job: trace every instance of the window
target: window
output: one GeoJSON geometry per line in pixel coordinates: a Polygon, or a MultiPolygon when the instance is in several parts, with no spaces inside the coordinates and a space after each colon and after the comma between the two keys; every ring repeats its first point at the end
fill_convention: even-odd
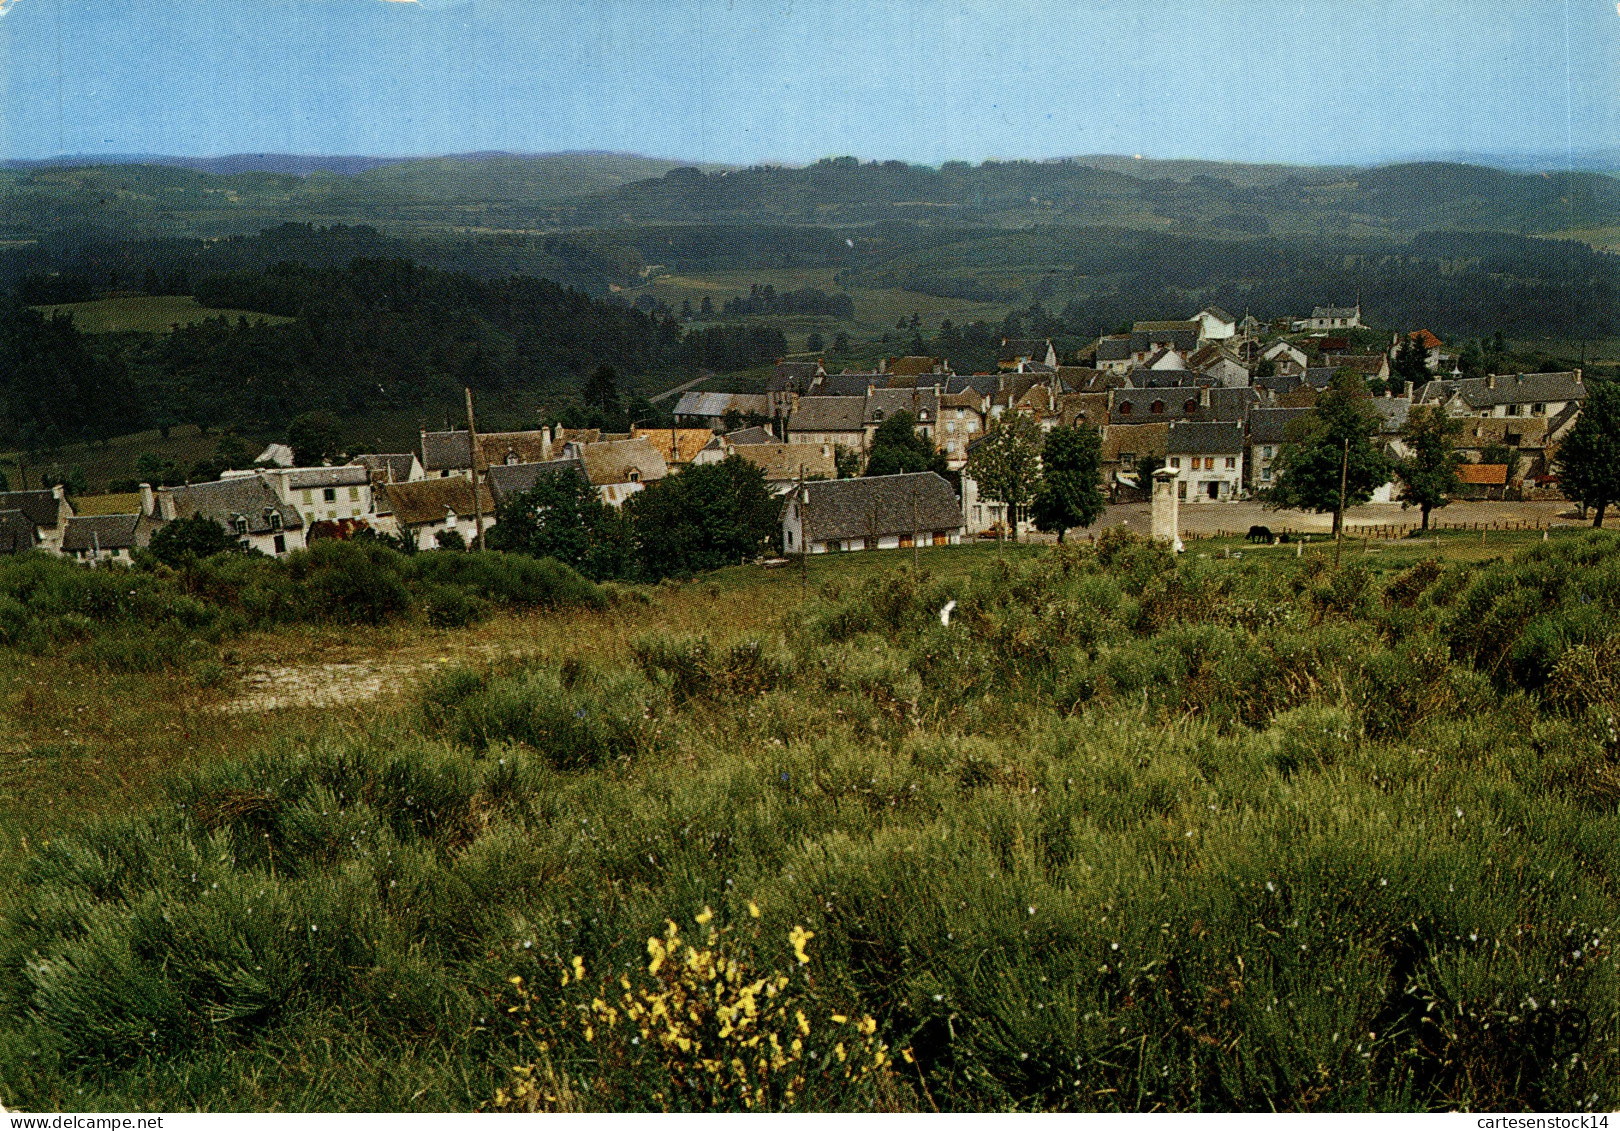
{"type": "Polygon", "coordinates": [[[791,549],[795,545],[794,537],[794,533],[792,530],[788,530],[786,539],[788,547],[791,549]]]}
{"type": "Polygon", "coordinates": [[[349,494],[348,496],[351,501],[358,501],[360,498],[360,492],[358,487],[353,486],[349,488],[349,494]]]}
{"type": "Polygon", "coordinates": [[[280,531],[283,527],[283,522],[282,517],[278,511],[271,511],[269,517],[269,524],[272,531],[280,531]]]}
{"type": "Polygon", "coordinates": [[[234,532],[240,535],[246,535],[248,528],[246,516],[233,514],[230,518],[231,527],[234,532]]]}
{"type": "Polygon", "coordinates": [[[285,536],[281,534],[274,535],[273,543],[274,553],[280,555],[286,553],[286,543],[285,536]]]}
{"type": "Polygon", "coordinates": [[[1200,406],[1198,401],[1194,399],[1188,399],[1184,405],[1184,411],[1188,414],[1196,414],[1200,406]]]}
{"type": "Polygon", "coordinates": [[[959,408],[955,410],[956,418],[959,420],[963,419],[964,415],[964,409],[959,408]]]}
{"type": "Polygon", "coordinates": [[[1179,470],[1181,466],[1181,462],[1180,457],[1170,457],[1169,461],[1169,466],[1173,469],[1179,470]]]}
{"type": "Polygon", "coordinates": [[[946,432],[954,434],[956,430],[956,425],[954,421],[946,422],[946,432]]]}
{"type": "Polygon", "coordinates": [[[1137,457],[1135,453],[1123,451],[1119,453],[1119,460],[1122,465],[1128,466],[1135,465],[1137,457]]]}
{"type": "Polygon", "coordinates": [[[1225,468],[1228,470],[1235,470],[1237,466],[1236,457],[1225,457],[1225,468]]]}
{"type": "Polygon", "coordinates": [[[1271,467],[1268,466],[1262,469],[1261,476],[1262,480],[1271,480],[1273,475],[1273,471],[1271,467]]]}
{"type": "Polygon", "coordinates": [[[1537,403],[1533,405],[1533,414],[1538,416],[1545,415],[1546,407],[1544,403],[1537,403]]]}
{"type": "Polygon", "coordinates": [[[1156,400],[1151,403],[1150,411],[1155,414],[1160,414],[1164,412],[1165,406],[1163,400],[1156,400]]]}
{"type": "Polygon", "coordinates": [[[1120,415],[1127,416],[1132,413],[1133,407],[1131,401],[1122,401],[1118,403],[1117,409],[1120,415]]]}
{"type": "Polygon", "coordinates": [[[640,478],[638,469],[631,469],[628,474],[628,481],[632,483],[638,483],[640,478]]]}
{"type": "Polygon", "coordinates": [[[302,502],[307,506],[311,505],[313,501],[311,489],[304,489],[302,492],[302,502]]]}
{"type": "Polygon", "coordinates": [[[1511,416],[1516,416],[1520,415],[1521,406],[1517,404],[1511,404],[1506,407],[1506,415],[1511,416]]]}
{"type": "Polygon", "coordinates": [[[323,501],[330,503],[336,501],[337,494],[335,488],[325,488],[323,491],[323,501]]]}
{"type": "Polygon", "coordinates": [[[1271,445],[1266,445],[1262,447],[1262,457],[1269,459],[1273,457],[1275,453],[1274,447],[1271,445]]]}

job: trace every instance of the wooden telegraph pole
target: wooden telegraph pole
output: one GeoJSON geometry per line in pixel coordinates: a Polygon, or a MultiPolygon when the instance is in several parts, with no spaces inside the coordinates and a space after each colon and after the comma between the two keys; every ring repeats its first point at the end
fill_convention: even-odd
{"type": "Polygon", "coordinates": [[[469,457],[475,517],[475,542],[477,549],[481,551],[485,550],[484,526],[479,489],[480,481],[477,463],[479,448],[474,419],[473,400],[470,387],[465,387],[466,412],[469,441],[469,457]]]}
{"type": "Polygon", "coordinates": [[[1335,569],[1339,566],[1345,522],[1345,507],[1347,487],[1347,470],[1349,437],[1344,440],[1343,454],[1341,464],[1341,481],[1338,502],[1338,510],[1335,524],[1336,528],[1335,569]]]}

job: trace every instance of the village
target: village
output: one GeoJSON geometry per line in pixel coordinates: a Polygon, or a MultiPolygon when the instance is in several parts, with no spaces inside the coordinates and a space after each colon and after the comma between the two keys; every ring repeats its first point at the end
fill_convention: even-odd
{"type": "MultiPolygon", "coordinates": [[[[1463,375],[1459,357],[1427,330],[1385,334],[1365,326],[1360,305],[1316,307],[1308,318],[1265,323],[1208,306],[1186,320],[1136,322],[1127,333],[1105,335],[1066,360],[1049,340],[1004,339],[996,373],[957,374],[946,357],[890,356],[866,371],[829,372],[823,361],[778,361],[762,393],[687,391],[674,404],[672,427],[635,428],[621,434],[549,426],[516,432],[422,431],[416,451],[358,454],[339,466],[296,467],[287,445],[270,444],[251,467],[225,471],[219,480],[163,488],[141,483],[138,497],[77,506],[62,487],[0,493],[0,553],[36,549],[88,563],[127,562],[165,524],[199,515],[222,526],[244,548],[279,557],[323,538],[347,538],[364,529],[404,540],[418,550],[480,546],[501,507],[552,474],[577,474],[612,507],[682,469],[737,457],[756,467],[781,504],[781,554],[956,544],[964,539],[1026,535],[1031,523],[977,484],[969,460],[1008,413],[1031,419],[1043,433],[1058,427],[1097,429],[1101,488],[1110,504],[1146,503],[1155,471],[1188,506],[1264,500],[1290,432],[1340,373],[1363,378],[1386,452],[1396,462],[1411,454],[1403,432],[1411,410],[1427,406],[1458,420],[1458,497],[1520,502],[1558,501],[1557,452],[1579,415],[1588,390],[1581,371],[1463,375]],[[941,458],[947,473],[864,474],[882,423],[903,416],[941,458]]],[[[1371,503],[1401,503],[1403,487],[1397,476],[1373,491],[1371,503]]]]}

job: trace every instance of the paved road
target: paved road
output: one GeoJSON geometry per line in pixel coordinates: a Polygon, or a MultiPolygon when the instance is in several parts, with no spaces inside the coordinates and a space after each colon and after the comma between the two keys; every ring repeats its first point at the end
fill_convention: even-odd
{"type": "Polygon", "coordinates": [[[654,404],[670,398],[675,397],[708,379],[712,374],[706,373],[692,380],[649,397],[648,402],[654,404]]]}

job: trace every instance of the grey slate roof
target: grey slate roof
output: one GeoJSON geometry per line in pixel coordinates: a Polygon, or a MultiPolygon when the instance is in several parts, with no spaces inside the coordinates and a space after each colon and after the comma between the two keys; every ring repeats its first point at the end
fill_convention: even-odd
{"type": "Polygon", "coordinates": [[[1096,352],[1096,358],[1097,362],[1110,361],[1120,361],[1129,360],[1133,353],[1131,336],[1106,336],[1099,341],[1096,352]]]}
{"type": "Polygon", "coordinates": [[[1299,388],[1305,383],[1303,376],[1296,374],[1283,375],[1279,374],[1269,377],[1252,379],[1252,387],[1267,390],[1274,394],[1286,394],[1299,388]]]}
{"type": "Polygon", "coordinates": [[[506,465],[492,465],[484,477],[495,503],[501,505],[515,495],[532,490],[543,476],[572,472],[588,482],[582,460],[575,458],[565,458],[537,463],[506,465]]]}
{"type": "Polygon", "coordinates": [[[1398,433],[1404,427],[1412,402],[1408,397],[1372,397],[1369,403],[1380,418],[1381,432],[1388,434],[1398,433]]]}
{"type": "Polygon", "coordinates": [[[59,501],[51,489],[0,492],[0,511],[20,510],[35,527],[53,529],[59,524],[59,501]]]}
{"type": "Polygon", "coordinates": [[[245,518],[248,534],[267,534],[276,531],[270,520],[271,513],[279,513],[283,529],[300,529],[303,524],[302,517],[296,508],[283,503],[271,487],[256,474],[163,490],[173,501],[176,519],[200,514],[232,529],[234,516],[245,518]]]}
{"type": "Polygon", "coordinates": [[[61,548],[65,552],[87,552],[95,550],[132,549],[136,546],[136,531],[142,517],[138,514],[116,515],[77,516],[67,519],[61,548]]]}
{"type": "Polygon", "coordinates": [[[457,470],[471,468],[471,446],[468,432],[462,431],[427,432],[421,433],[422,461],[424,469],[430,472],[445,470],[457,470]]]}
{"type": "Polygon", "coordinates": [[[1332,383],[1333,377],[1336,371],[1336,367],[1311,367],[1306,370],[1304,377],[1305,382],[1320,390],[1328,388],[1332,383]]]}
{"type": "Polygon", "coordinates": [[[863,424],[879,423],[900,411],[910,412],[918,423],[932,424],[939,418],[939,395],[932,389],[921,390],[911,389],[879,389],[871,392],[866,399],[863,424]]]}
{"type": "Polygon", "coordinates": [[[972,374],[970,375],[952,375],[945,381],[944,390],[947,394],[971,391],[985,397],[992,394],[997,390],[998,377],[994,374],[972,374]]]}
{"type": "Polygon", "coordinates": [[[765,416],[768,408],[767,397],[762,394],[746,394],[689,391],[682,394],[673,411],[675,416],[722,417],[731,410],[742,414],[754,413],[765,416]]]}
{"type": "Polygon", "coordinates": [[[1584,382],[1577,381],[1575,372],[1497,375],[1493,378],[1462,379],[1456,382],[1456,390],[1470,408],[1479,409],[1500,405],[1573,401],[1586,399],[1587,391],[1584,382]]]}
{"type": "Polygon", "coordinates": [[[1244,427],[1238,423],[1206,422],[1189,422],[1181,421],[1170,424],[1166,448],[1170,454],[1215,454],[1236,455],[1242,452],[1244,444],[1244,427]]]}
{"type": "Polygon", "coordinates": [[[838,396],[864,396],[869,389],[874,387],[881,388],[887,387],[889,375],[872,372],[830,374],[817,379],[810,390],[810,395],[817,397],[838,396]]]}
{"type": "Polygon", "coordinates": [[[734,444],[748,444],[771,443],[779,442],[777,436],[769,429],[762,426],[754,426],[746,428],[734,430],[725,434],[725,439],[734,444]]]}
{"type": "Polygon", "coordinates": [[[865,396],[814,396],[801,398],[788,419],[788,432],[862,432],[864,423],[866,404],[865,396]]]}
{"type": "Polygon", "coordinates": [[[921,531],[951,531],[963,526],[961,503],[949,482],[934,472],[809,482],[803,488],[808,498],[804,536],[810,543],[866,537],[879,537],[921,531]]]}
{"type": "Polygon", "coordinates": [[[353,462],[367,469],[375,482],[385,483],[391,481],[402,482],[408,480],[415,455],[411,453],[374,453],[355,456],[353,462]]]}
{"type": "Polygon", "coordinates": [[[1288,424],[1314,411],[1309,408],[1255,408],[1249,418],[1249,439],[1251,444],[1280,444],[1287,441],[1288,424]]]}
{"type": "Polygon", "coordinates": [[[37,543],[37,526],[20,509],[0,509],[0,555],[22,553],[34,548],[37,543]]]}
{"type": "Polygon", "coordinates": [[[297,490],[343,486],[367,485],[370,481],[370,471],[359,463],[344,466],[300,468],[289,469],[283,472],[289,490],[297,490]]]}
{"type": "Polygon", "coordinates": [[[1109,422],[1116,424],[1137,424],[1168,420],[1191,419],[1209,421],[1245,421],[1259,399],[1258,391],[1249,387],[1228,388],[1219,386],[1204,388],[1180,386],[1164,389],[1109,389],[1109,422]],[[1162,403],[1162,411],[1156,414],[1150,410],[1155,401],[1162,403]],[[1196,402],[1195,407],[1189,409],[1188,402],[1196,402]],[[1126,404],[1131,406],[1130,411],[1123,411],[1126,404]]]}
{"type": "Polygon", "coordinates": [[[803,392],[808,388],[810,383],[823,369],[819,362],[778,362],[767,382],[767,392],[775,393],[786,392],[803,392]]]}

